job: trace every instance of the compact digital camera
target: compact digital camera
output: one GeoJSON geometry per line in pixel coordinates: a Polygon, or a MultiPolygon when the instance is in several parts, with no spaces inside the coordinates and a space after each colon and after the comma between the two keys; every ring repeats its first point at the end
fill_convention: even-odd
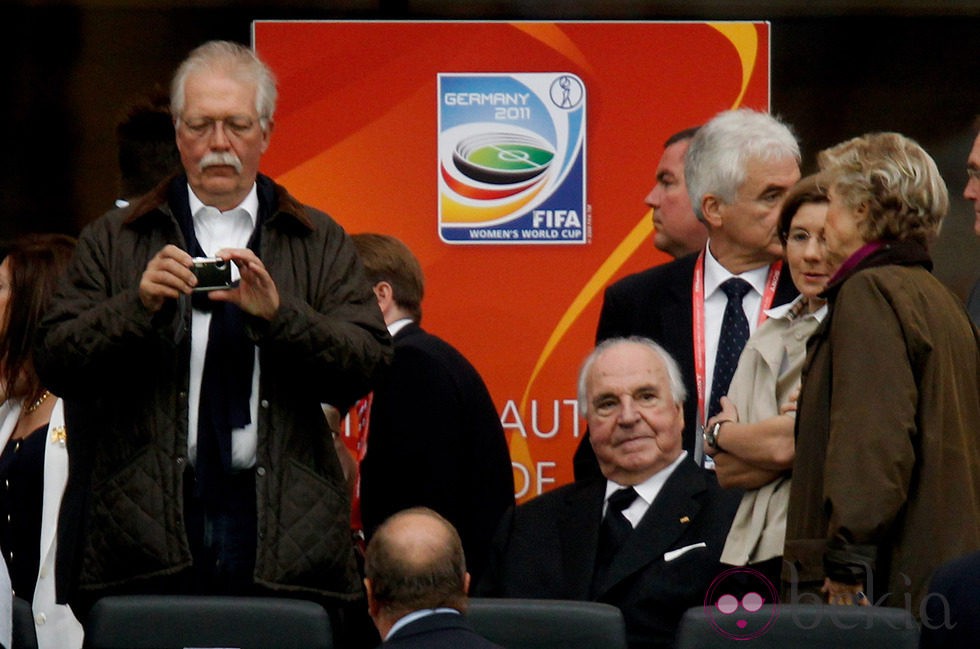
{"type": "Polygon", "coordinates": [[[214,257],[198,257],[193,259],[193,265],[191,269],[199,281],[193,290],[198,292],[228,289],[232,286],[231,263],[220,258],[214,257]]]}

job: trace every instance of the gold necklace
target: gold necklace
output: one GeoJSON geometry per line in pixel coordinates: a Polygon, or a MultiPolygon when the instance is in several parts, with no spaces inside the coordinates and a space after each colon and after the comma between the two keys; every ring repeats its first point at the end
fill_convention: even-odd
{"type": "Polygon", "coordinates": [[[29,405],[25,405],[25,410],[26,414],[31,414],[37,410],[52,394],[49,390],[45,390],[34,402],[29,405]]]}

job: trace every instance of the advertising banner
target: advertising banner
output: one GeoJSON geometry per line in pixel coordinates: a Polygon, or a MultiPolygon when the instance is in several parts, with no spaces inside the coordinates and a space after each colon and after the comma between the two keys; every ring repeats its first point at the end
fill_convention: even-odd
{"type": "Polygon", "coordinates": [[[769,108],[769,27],[768,23],[548,22],[256,22],[253,27],[254,48],[278,76],[280,96],[271,144],[261,168],[303,201],[330,213],[349,232],[388,232],[405,242],[419,258],[426,276],[423,327],[457,347],[479,369],[496,403],[510,446],[518,498],[526,499],[572,480],[572,456],[585,430],[576,402],[577,368],[592,347],[604,287],[622,276],[670,260],[652,246],[651,210],[644,204],[665,140],[673,133],[705,122],[720,111],[741,106],[769,108]]]}

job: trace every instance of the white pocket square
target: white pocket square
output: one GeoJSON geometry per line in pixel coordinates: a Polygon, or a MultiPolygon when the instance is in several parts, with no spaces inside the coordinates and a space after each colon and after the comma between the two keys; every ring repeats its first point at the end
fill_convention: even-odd
{"type": "Polygon", "coordinates": [[[665,562],[669,562],[678,558],[688,552],[695,549],[707,547],[705,542],[702,542],[694,544],[688,545],[677,549],[666,552],[663,556],[665,562]]]}

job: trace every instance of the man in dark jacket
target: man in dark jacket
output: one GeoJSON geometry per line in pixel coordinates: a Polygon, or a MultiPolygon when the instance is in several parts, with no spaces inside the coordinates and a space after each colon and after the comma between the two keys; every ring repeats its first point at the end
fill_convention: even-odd
{"type": "Polygon", "coordinates": [[[66,400],[70,474],[59,526],[59,595],[82,606],[112,592],[285,593],[336,602],[358,598],[361,592],[349,534],[349,497],[320,402],[349,403],[368,391],[391,354],[389,337],[354,249],[342,228],[322,212],[302,205],[257,169],[271,134],[276,92],[274,76],[250,50],[230,42],[210,42],[195,50],[176,72],[172,88],[172,111],[184,174],[167,181],[129,208],[112,211],[84,229],[67,281],[61,286],[44,321],[35,359],[46,386],[66,400]],[[198,265],[197,257],[218,258],[198,265]],[[199,291],[208,282],[218,290],[199,291]]]}
{"type": "Polygon", "coordinates": [[[394,515],[381,525],[367,547],[365,567],[369,612],[383,640],[382,648],[415,649],[502,649],[474,632],[464,618],[470,577],[467,570],[460,538],[449,522],[428,508],[412,508],[394,515]]]}
{"type": "Polygon", "coordinates": [[[491,538],[501,516],[514,502],[513,472],[507,445],[497,410],[479,373],[458,350],[420,327],[424,281],[420,264],[406,245],[392,236],[366,233],[351,236],[377,296],[386,323],[393,338],[395,352],[391,367],[374,391],[370,411],[369,435],[361,468],[360,494],[362,520],[368,537],[387,517],[410,506],[427,506],[448,519],[460,533],[470,573],[477,579],[484,568],[491,538]]]}
{"type": "Polygon", "coordinates": [[[682,447],[684,384],[676,362],[658,345],[645,338],[616,338],[602,342],[583,364],[579,380],[579,407],[591,429],[590,441],[603,474],[601,478],[576,482],[533,499],[505,515],[496,534],[487,572],[475,590],[480,596],[600,601],[622,609],[630,649],[666,649],[672,645],[677,623],[688,608],[704,605],[707,591],[720,571],[719,558],[741,496],[720,488],[712,472],[696,467],[682,447]]]}

